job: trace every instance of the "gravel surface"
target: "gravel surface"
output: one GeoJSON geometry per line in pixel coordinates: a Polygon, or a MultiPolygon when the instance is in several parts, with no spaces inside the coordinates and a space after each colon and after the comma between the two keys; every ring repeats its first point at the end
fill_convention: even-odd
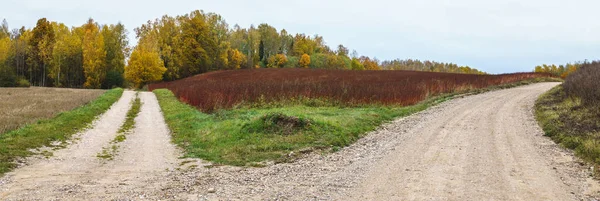
{"type": "MultiPolygon", "coordinates": [[[[16,170],[0,180],[2,199],[51,199],[190,200],[421,200],[425,199],[442,200],[594,200],[600,188],[596,180],[591,179],[589,166],[575,158],[571,152],[561,148],[545,137],[533,117],[532,107],[536,98],[542,93],[557,85],[557,83],[541,83],[527,86],[459,98],[446,102],[422,112],[389,123],[372,132],[354,144],[335,153],[310,153],[292,163],[275,164],[262,168],[249,168],[225,166],[213,166],[209,163],[191,159],[177,159],[181,154],[169,143],[168,132],[153,94],[141,94],[143,105],[134,130],[122,144],[118,155],[114,161],[80,160],[81,152],[93,153],[79,144],[92,137],[82,134],[82,139],[67,149],[57,151],[50,160],[35,160],[29,165],[16,170]],[[86,168],[62,168],[73,161],[83,161],[75,164],[86,168]],[[65,157],[71,154],[77,156],[65,161],[65,157]]],[[[115,122],[122,119],[118,110],[121,100],[97,122],[95,127],[88,132],[100,129],[98,125],[105,121],[115,122]],[[111,111],[116,118],[105,118],[111,111]]],[[[102,147],[104,142],[94,142],[88,147],[102,147]]],[[[95,153],[86,157],[94,158],[95,153]]]]}

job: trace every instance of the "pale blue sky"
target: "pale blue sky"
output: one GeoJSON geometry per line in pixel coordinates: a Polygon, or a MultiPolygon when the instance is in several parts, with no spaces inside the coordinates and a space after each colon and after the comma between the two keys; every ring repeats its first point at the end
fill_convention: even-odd
{"type": "Polygon", "coordinates": [[[129,1],[123,0],[3,0],[0,4],[0,18],[6,18],[11,28],[17,28],[21,26],[33,27],[39,18],[43,17],[72,26],[84,24],[90,16],[102,24],[123,23],[130,32],[130,38],[134,38],[133,29],[148,21],[166,14],[173,16],[187,13],[197,9],[221,14],[231,26],[238,24],[244,28],[252,24],[268,23],[279,29],[284,28],[290,33],[321,34],[331,47],[341,44],[355,50],[360,54],[378,58],[382,60],[400,58],[426,59],[468,65],[492,73],[531,71],[535,65],[543,63],[563,63],[588,59],[600,59],[600,11],[600,1],[596,0],[398,0],[305,0],[301,1],[265,0],[246,1],[242,0],[172,0],[168,1],[144,0],[129,1]]]}

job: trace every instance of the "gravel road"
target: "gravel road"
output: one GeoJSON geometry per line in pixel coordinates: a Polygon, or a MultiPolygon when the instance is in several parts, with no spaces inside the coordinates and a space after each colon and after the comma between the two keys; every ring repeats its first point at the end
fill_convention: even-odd
{"type": "Polygon", "coordinates": [[[92,124],[91,128],[77,135],[68,148],[55,151],[49,159],[39,157],[30,159],[25,166],[7,174],[0,182],[0,200],[96,200],[141,199],[146,197],[146,192],[158,192],[162,187],[165,176],[177,167],[179,152],[170,142],[170,135],[163,118],[155,96],[149,92],[141,92],[139,95],[142,105],[133,130],[127,134],[127,138],[124,142],[118,143],[118,151],[113,160],[100,159],[96,156],[106,147],[112,146],[111,142],[116,136],[118,130],[123,123],[132,101],[135,97],[135,92],[125,91],[122,97],[107,112],[102,115],[92,124]]]}
{"type": "Polygon", "coordinates": [[[103,161],[95,157],[98,148],[106,145],[122,122],[133,93],[129,92],[94,124],[93,128],[83,133],[69,148],[57,151],[50,159],[32,159],[29,164],[8,174],[0,182],[0,199],[61,199],[176,200],[594,200],[599,196],[600,184],[591,178],[590,166],[573,156],[572,152],[560,147],[544,136],[533,116],[532,107],[537,97],[558,83],[541,83],[454,99],[419,113],[393,121],[372,132],[354,144],[334,153],[310,153],[292,163],[275,164],[262,168],[218,166],[199,160],[176,158],[182,155],[169,141],[169,135],[154,95],[150,93],[140,93],[143,105],[134,130],[120,146],[118,156],[112,161],[103,161]],[[92,136],[99,134],[110,137],[92,136]]]}

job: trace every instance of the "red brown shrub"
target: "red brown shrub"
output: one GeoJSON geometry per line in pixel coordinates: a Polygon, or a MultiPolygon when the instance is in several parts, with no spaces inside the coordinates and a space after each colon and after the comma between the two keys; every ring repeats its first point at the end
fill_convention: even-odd
{"type": "Polygon", "coordinates": [[[288,98],[304,97],[338,101],[348,105],[371,104],[388,104],[411,105],[421,101],[431,96],[471,89],[485,88],[491,86],[516,82],[527,79],[549,76],[547,74],[531,73],[519,73],[499,75],[483,75],[440,73],[409,71],[359,71],[337,70],[297,69],[251,69],[246,70],[222,71],[207,73],[176,81],[153,84],[149,85],[150,90],[161,88],[166,88],[172,91],[179,99],[204,111],[208,112],[220,108],[229,108],[242,102],[271,101],[276,101],[288,98]]]}

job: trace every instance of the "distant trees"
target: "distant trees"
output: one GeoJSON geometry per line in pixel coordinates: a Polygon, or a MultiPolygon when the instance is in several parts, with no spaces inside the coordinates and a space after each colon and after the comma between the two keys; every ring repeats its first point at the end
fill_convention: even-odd
{"type": "Polygon", "coordinates": [[[560,65],[558,66],[554,64],[546,65],[548,64],[539,65],[535,67],[534,72],[541,73],[549,73],[555,76],[560,77],[564,79],[570,74],[576,71],[582,64],[583,63],[580,62],[576,63],[568,63],[564,65],[560,65]]]}
{"type": "Polygon", "coordinates": [[[0,53],[8,52],[0,66],[0,71],[4,72],[0,79],[13,81],[9,82],[3,81],[0,86],[26,86],[30,84],[37,86],[62,87],[109,88],[115,86],[123,86],[123,76],[125,60],[129,53],[127,34],[125,27],[121,24],[102,26],[90,19],[83,26],[70,28],[61,23],[53,22],[43,18],[38,20],[36,26],[31,29],[21,28],[8,32],[8,24],[4,21],[0,35],[0,53]]]}
{"type": "Polygon", "coordinates": [[[467,66],[458,66],[457,64],[449,63],[443,63],[434,61],[430,61],[426,60],[424,61],[409,59],[405,60],[395,59],[397,60],[385,61],[381,63],[381,68],[389,70],[400,70],[423,71],[438,72],[453,73],[476,74],[484,74],[486,73],[467,66]]]}
{"type": "Polygon", "coordinates": [[[394,60],[381,62],[377,59],[360,55],[341,44],[332,50],[320,35],[290,34],[284,29],[280,30],[266,23],[246,28],[235,25],[231,27],[220,15],[196,10],[184,15],[162,17],[148,22],[133,30],[139,41],[147,41],[134,46],[135,58],[131,50],[127,36],[128,32],[121,23],[102,25],[90,19],[80,27],[68,27],[61,23],[51,22],[44,18],[40,19],[33,29],[20,28],[10,31],[5,20],[0,27],[0,69],[3,73],[0,78],[15,84],[16,80],[25,80],[37,86],[107,88],[126,85],[124,79],[137,85],[153,81],[158,77],[165,81],[175,80],[215,70],[260,68],[303,68],[326,69],[367,70],[412,70],[478,74],[483,73],[467,66],[459,66],[455,64],[413,60],[394,60]],[[137,70],[148,70],[138,64],[151,64],[152,76],[132,77],[137,70]],[[167,69],[159,77],[155,72],[161,72],[161,66],[167,69]],[[125,62],[128,58],[131,63],[127,67],[125,62]],[[157,60],[163,65],[156,65],[157,60]],[[126,75],[129,68],[130,76],[126,75]]]}

